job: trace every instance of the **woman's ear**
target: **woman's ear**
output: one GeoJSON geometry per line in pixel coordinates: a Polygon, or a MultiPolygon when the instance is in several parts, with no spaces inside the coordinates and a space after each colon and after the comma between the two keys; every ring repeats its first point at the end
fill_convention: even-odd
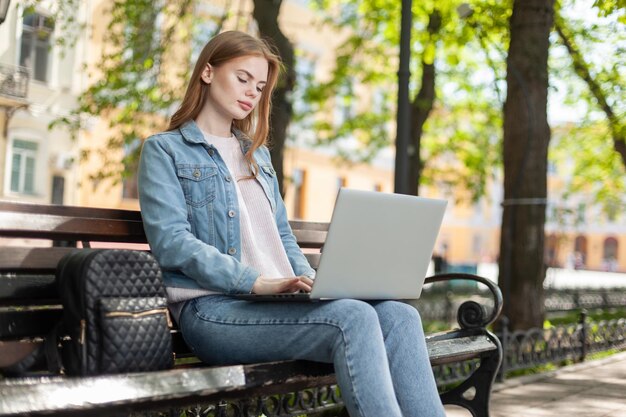
{"type": "Polygon", "coordinates": [[[207,63],[201,75],[201,79],[207,84],[210,84],[212,80],[213,76],[213,71],[212,66],[208,63],[207,63]]]}

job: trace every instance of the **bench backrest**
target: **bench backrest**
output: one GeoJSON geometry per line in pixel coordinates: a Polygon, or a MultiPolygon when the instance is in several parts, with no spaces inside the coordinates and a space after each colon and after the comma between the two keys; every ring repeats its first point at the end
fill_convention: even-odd
{"type": "MultiPolygon", "coordinates": [[[[83,247],[129,248],[143,250],[149,250],[143,228],[140,211],[0,202],[0,341],[39,341],[59,319],[62,311],[56,288],[54,275],[57,263],[67,252],[83,247]]],[[[304,250],[312,266],[316,268],[319,260],[319,250],[325,239],[328,228],[328,223],[292,221],[291,226],[300,245],[304,250]]],[[[0,343],[0,357],[8,345],[0,343]]]]}

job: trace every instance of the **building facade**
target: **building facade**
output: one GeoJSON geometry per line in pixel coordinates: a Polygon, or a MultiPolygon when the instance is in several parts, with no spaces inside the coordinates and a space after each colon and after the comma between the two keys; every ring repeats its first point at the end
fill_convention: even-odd
{"type": "MultiPolygon", "coordinates": [[[[6,19],[0,27],[0,73],[0,105],[4,111],[0,112],[0,194],[3,199],[48,204],[72,204],[77,202],[76,185],[79,180],[78,152],[79,148],[67,130],[62,128],[49,129],[50,123],[68,114],[75,105],[77,95],[84,89],[86,77],[82,75],[81,66],[88,41],[85,36],[79,36],[72,48],[60,48],[54,40],[63,36],[51,15],[50,8],[55,6],[53,1],[41,2],[32,10],[25,8],[24,2],[12,1],[6,19]]],[[[77,18],[85,20],[89,8],[87,3],[81,3],[79,10],[75,10],[77,18]]]]}

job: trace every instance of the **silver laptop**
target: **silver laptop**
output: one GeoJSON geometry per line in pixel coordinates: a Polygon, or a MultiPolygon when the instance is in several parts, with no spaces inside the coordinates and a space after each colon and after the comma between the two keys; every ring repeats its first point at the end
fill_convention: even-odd
{"type": "Polygon", "coordinates": [[[338,195],[313,287],[311,293],[279,294],[272,295],[240,294],[238,298],[261,301],[269,300],[300,301],[344,298],[365,299],[415,299],[419,298],[447,203],[445,200],[342,188],[338,195]]]}

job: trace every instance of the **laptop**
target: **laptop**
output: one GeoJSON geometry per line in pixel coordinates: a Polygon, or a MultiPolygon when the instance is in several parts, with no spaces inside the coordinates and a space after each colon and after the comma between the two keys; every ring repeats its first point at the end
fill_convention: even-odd
{"type": "Polygon", "coordinates": [[[424,281],[447,204],[446,200],[434,199],[397,194],[341,188],[338,195],[311,293],[285,293],[269,295],[249,294],[238,294],[237,298],[259,301],[313,301],[331,299],[348,298],[368,300],[400,299],[416,299],[420,297],[424,281]]]}

